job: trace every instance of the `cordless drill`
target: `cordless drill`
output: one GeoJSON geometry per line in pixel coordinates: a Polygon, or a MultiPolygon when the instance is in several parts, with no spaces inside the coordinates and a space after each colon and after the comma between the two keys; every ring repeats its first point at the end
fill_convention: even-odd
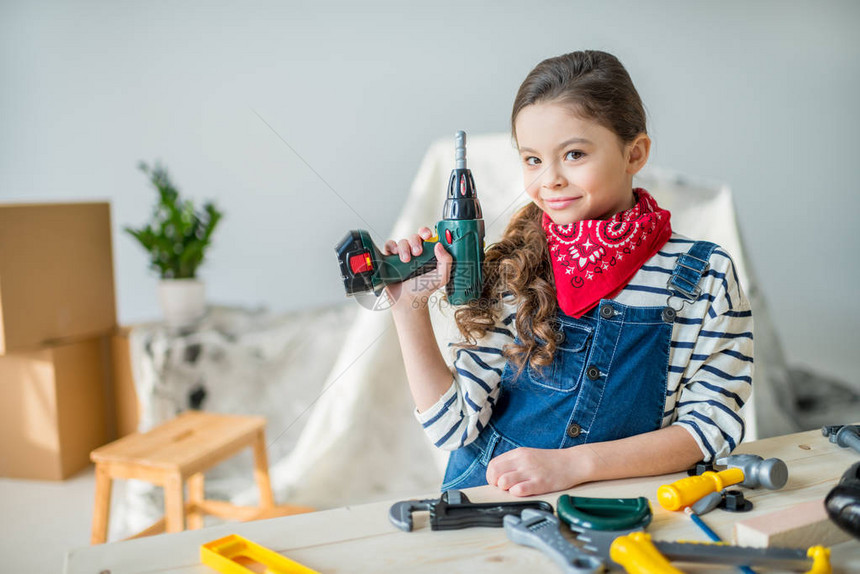
{"type": "Polygon", "coordinates": [[[351,230],[335,247],[347,296],[370,291],[378,296],[387,285],[401,282],[435,269],[437,261],[434,251],[435,243],[440,242],[453,258],[453,265],[446,291],[448,301],[454,305],[461,305],[479,297],[482,289],[482,267],[484,260],[484,222],[471,171],[466,166],[466,133],[460,130],[455,137],[455,167],[452,171],[448,185],[447,198],[444,204],[442,218],[436,225],[436,235],[423,243],[423,252],[406,263],[402,262],[397,254],[383,255],[370,238],[366,230],[351,230]]]}

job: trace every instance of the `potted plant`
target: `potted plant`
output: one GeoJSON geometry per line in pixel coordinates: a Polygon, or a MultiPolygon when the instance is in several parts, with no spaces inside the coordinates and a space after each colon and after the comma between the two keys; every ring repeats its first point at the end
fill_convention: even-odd
{"type": "Polygon", "coordinates": [[[123,228],[138,241],[150,254],[150,267],[159,273],[159,298],[166,322],[173,326],[186,326],[201,318],[205,313],[205,285],[195,277],[197,269],[202,264],[213,233],[223,215],[211,201],[204,203],[202,211],[198,211],[192,201],[180,199],[179,192],[171,182],[166,168],[157,162],[151,167],[140,161],[139,166],[160,195],[148,224],[136,229],[128,226],[123,228]]]}

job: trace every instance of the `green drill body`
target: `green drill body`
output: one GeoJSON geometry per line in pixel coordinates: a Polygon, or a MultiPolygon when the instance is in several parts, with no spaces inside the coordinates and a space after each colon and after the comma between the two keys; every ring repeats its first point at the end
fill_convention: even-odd
{"type": "Polygon", "coordinates": [[[453,258],[453,264],[446,290],[448,301],[453,305],[462,305],[481,296],[483,282],[484,244],[485,227],[471,172],[466,166],[465,155],[465,132],[458,132],[456,152],[457,165],[451,174],[442,219],[436,224],[436,237],[423,242],[423,252],[405,263],[400,260],[399,255],[383,255],[373,243],[365,230],[351,230],[336,248],[347,295],[368,291],[372,291],[378,295],[386,285],[401,282],[432,270],[436,268],[435,244],[440,241],[453,258]]]}

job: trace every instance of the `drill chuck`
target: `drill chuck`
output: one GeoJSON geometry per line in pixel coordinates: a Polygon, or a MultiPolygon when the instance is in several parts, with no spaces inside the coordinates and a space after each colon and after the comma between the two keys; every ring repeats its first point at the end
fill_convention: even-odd
{"type": "Polygon", "coordinates": [[[463,131],[458,131],[455,136],[455,169],[466,169],[466,133],[463,131]]]}
{"type": "MultiPolygon", "coordinates": [[[[447,198],[443,207],[443,220],[481,220],[483,227],[481,207],[477,197],[476,187],[471,172],[466,166],[466,133],[461,131],[456,134],[455,161],[456,165],[449,178],[447,198]]],[[[480,235],[483,240],[483,228],[480,235]]]]}

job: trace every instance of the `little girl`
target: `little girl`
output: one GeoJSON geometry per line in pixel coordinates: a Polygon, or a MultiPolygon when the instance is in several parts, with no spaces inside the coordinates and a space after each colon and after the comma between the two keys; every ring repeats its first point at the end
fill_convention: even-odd
{"type": "MultiPolygon", "coordinates": [[[[482,298],[456,310],[455,319],[464,340],[458,344],[453,369],[449,369],[435,341],[426,304],[430,294],[447,283],[453,260],[440,243],[435,245],[437,272],[388,289],[418,420],[437,447],[451,451],[442,490],[490,484],[522,497],[561,490],[589,481],[671,473],[729,454],[744,437],[744,422],[738,412],[750,395],[753,364],[752,315],[729,254],[712,243],[691,240],[672,231],[669,212],[659,207],[646,190],[632,187],[633,176],[647,163],[650,147],[642,102],[625,69],[612,54],[585,50],[545,60],[531,71],[519,89],[512,112],[513,137],[520,154],[526,191],[532,201],[513,216],[501,240],[487,249],[482,298]]],[[[409,238],[385,243],[386,253],[397,253],[404,262],[421,253],[421,242],[432,235],[427,227],[409,238]]]]}

